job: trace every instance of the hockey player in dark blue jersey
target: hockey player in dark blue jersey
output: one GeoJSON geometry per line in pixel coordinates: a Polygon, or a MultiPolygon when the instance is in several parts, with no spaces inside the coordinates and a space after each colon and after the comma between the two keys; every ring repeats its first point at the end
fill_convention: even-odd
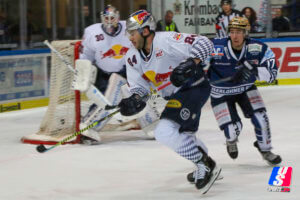
{"type": "Polygon", "coordinates": [[[233,159],[238,158],[238,149],[237,145],[238,137],[242,129],[242,123],[237,111],[236,104],[238,104],[243,112],[244,116],[251,119],[252,124],[254,125],[257,141],[254,142],[254,145],[259,151],[265,160],[270,164],[275,165],[281,163],[281,157],[272,153],[270,126],[266,108],[259,92],[254,84],[255,80],[272,82],[276,79],[277,73],[277,68],[274,54],[270,48],[264,43],[248,37],[249,24],[247,19],[242,17],[235,17],[230,22],[228,28],[229,36],[225,38],[213,40],[214,46],[214,50],[211,56],[210,63],[210,67],[208,72],[210,79],[212,88],[211,93],[211,104],[217,121],[220,128],[225,134],[228,154],[233,159]],[[219,79],[232,77],[230,81],[217,83],[219,79]]]}

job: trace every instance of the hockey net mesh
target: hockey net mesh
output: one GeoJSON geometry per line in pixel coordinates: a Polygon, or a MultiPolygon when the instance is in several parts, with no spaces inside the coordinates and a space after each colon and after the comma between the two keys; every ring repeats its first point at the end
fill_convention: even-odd
{"type": "MultiPolygon", "coordinates": [[[[41,123],[39,131],[36,133],[22,138],[23,143],[44,144],[53,144],[76,132],[78,129],[79,120],[76,117],[80,116],[80,105],[80,100],[79,92],[77,93],[73,90],[71,90],[71,85],[73,78],[73,73],[61,60],[56,54],[52,52],[51,55],[50,88],[49,99],[49,103],[48,108],[44,117],[41,123]]],[[[64,59],[70,63],[74,66],[75,56],[76,58],[76,52],[74,53],[76,49],[75,44],[79,41],[71,40],[63,41],[54,41],[50,44],[59,52],[60,52],[64,59]]],[[[72,143],[77,143],[79,140],[79,138],[74,138],[72,143]]]]}

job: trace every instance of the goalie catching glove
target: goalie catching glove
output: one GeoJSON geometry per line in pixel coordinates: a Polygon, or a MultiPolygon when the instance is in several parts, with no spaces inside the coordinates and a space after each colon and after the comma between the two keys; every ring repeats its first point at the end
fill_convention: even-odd
{"type": "Polygon", "coordinates": [[[201,67],[196,64],[193,58],[189,58],[185,61],[180,63],[172,72],[171,77],[170,75],[170,80],[174,86],[179,87],[183,85],[188,82],[191,78],[198,75],[199,76],[203,75],[203,71],[201,67]]]}
{"type": "Polygon", "coordinates": [[[258,72],[257,67],[251,65],[248,61],[244,61],[242,67],[236,72],[232,78],[232,81],[235,83],[244,83],[248,81],[251,77],[253,75],[257,76],[258,74],[258,72]]]}
{"type": "Polygon", "coordinates": [[[124,116],[131,116],[136,114],[140,112],[145,108],[146,104],[146,102],[144,102],[143,98],[137,94],[134,94],[129,97],[121,100],[121,101],[118,105],[120,109],[120,113],[124,116]]]}

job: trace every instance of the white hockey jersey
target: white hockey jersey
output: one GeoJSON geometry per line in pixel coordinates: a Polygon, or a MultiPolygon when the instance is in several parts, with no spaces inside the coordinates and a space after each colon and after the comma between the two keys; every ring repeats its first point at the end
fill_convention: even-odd
{"type": "Polygon", "coordinates": [[[140,50],[133,48],[130,49],[126,55],[126,61],[127,79],[131,93],[136,93],[142,96],[150,93],[151,89],[157,89],[166,85],[169,84],[168,86],[160,90],[160,94],[164,97],[170,96],[177,88],[170,83],[170,76],[172,71],[184,60],[190,57],[195,58],[200,58],[201,60],[205,60],[212,50],[213,45],[207,37],[182,33],[170,32],[156,32],[152,45],[151,53],[147,56],[140,50]]]}
{"type": "Polygon", "coordinates": [[[82,48],[80,56],[80,59],[87,59],[96,64],[96,66],[106,72],[117,72],[123,69],[125,62],[124,57],[128,50],[132,45],[128,38],[126,37],[125,33],[126,25],[125,21],[119,21],[119,28],[117,32],[112,36],[108,34],[104,31],[102,27],[102,23],[93,24],[85,29],[82,44],[82,48]]]}

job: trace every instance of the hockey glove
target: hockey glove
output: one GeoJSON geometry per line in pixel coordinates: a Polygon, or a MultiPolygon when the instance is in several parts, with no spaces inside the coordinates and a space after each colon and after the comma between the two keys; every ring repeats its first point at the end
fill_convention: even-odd
{"type": "Polygon", "coordinates": [[[197,72],[197,65],[193,59],[194,58],[188,58],[186,61],[182,62],[173,70],[171,74],[170,79],[171,82],[174,86],[179,87],[188,82],[192,76],[193,77],[197,72]]]}
{"type": "Polygon", "coordinates": [[[146,102],[144,102],[142,97],[141,97],[137,94],[133,94],[133,95],[127,98],[121,100],[121,101],[118,105],[120,108],[120,113],[124,116],[130,116],[134,115],[138,113],[144,109],[146,105],[146,102]]]}
{"type": "Polygon", "coordinates": [[[252,75],[256,75],[258,74],[257,67],[251,65],[248,61],[244,61],[243,64],[243,66],[233,75],[232,80],[235,83],[244,83],[248,81],[251,77],[252,75]]]}

